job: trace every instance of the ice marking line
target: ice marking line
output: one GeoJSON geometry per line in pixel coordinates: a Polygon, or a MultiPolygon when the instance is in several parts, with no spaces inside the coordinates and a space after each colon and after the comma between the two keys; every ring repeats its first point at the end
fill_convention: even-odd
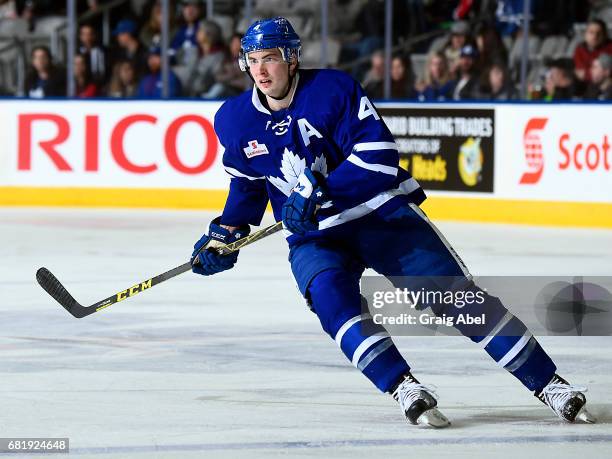
{"type": "MultiPolygon", "coordinates": [[[[336,440],[271,442],[237,443],[213,443],[193,444],[151,445],[83,447],[70,447],[70,454],[117,454],[180,451],[246,450],[281,449],[327,448],[350,447],[374,447],[431,445],[432,441],[431,436],[421,438],[383,439],[358,439],[336,440]]],[[[496,436],[440,438],[435,439],[436,444],[455,445],[488,444],[497,443],[509,444],[552,443],[612,442],[612,435],[602,434],[598,435],[551,435],[496,437],[496,436]]],[[[0,453],[0,456],[9,456],[11,453],[0,453]]]]}

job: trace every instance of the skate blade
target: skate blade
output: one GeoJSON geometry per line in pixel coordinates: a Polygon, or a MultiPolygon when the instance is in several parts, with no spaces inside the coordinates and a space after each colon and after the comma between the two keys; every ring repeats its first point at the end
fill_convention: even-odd
{"type": "Polygon", "coordinates": [[[417,420],[417,425],[423,425],[430,426],[436,428],[444,428],[450,426],[450,422],[437,408],[433,408],[428,410],[421,414],[417,420]]]}
{"type": "Polygon", "coordinates": [[[586,423],[593,424],[597,422],[597,420],[592,414],[588,412],[584,406],[580,409],[580,410],[576,416],[575,421],[580,421],[586,423]]]}

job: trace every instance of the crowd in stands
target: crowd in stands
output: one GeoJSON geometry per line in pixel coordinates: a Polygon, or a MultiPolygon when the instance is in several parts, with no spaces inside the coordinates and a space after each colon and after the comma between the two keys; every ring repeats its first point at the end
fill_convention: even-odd
{"type": "MultiPolygon", "coordinates": [[[[400,51],[393,56],[391,66],[391,98],[396,99],[417,99],[423,101],[483,100],[504,101],[520,99],[520,53],[522,49],[522,21],[523,1],[480,1],[464,0],[456,3],[448,33],[430,42],[426,52],[426,59],[421,69],[414,68],[409,54],[400,51]]],[[[544,0],[532,0],[532,16],[529,49],[527,99],[544,101],[599,100],[612,100],[612,41],[609,36],[608,23],[595,15],[599,11],[607,11],[606,19],[612,23],[612,1],[559,2],[551,3],[544,0]],[[583,19],[584,23],[573,23],[569,20],[574,15],[583,19]],[[550,8],[547,15],[543,8],[547,3],[550,8]],[[556,43],[559,49],[550,46],[556,43]]],[[[380,51],[375,51],[370,58],[370,65],[361,82],[372,98],[383,98],[385,55],[380,51]]]]}
{"type": "MultiPolygon", "coordinates": [[[[463,100],[514,100],[520,98],[520,70],[523,34],[523,0],[393,0],[393,54],[390,69],[392,98],[428,101],[463,100]]],[[[612,23],[612,0],[532,0],[529,40],[528,100],[612,100],[612,41],[609,36],[609,27],[612,23]]],[[[107,48],[101,44],[101,19],[81,23],[78,28],[78,52],[73,61],[77,97],[160,98],[162,93],[161,64],[161,5],[159,0],[129,1],[112,13],[112,44],[107,48]]],[[[170,97],[223,98],[238,94],[253,86],[248,75],[240,71],[237,61],[243,28],[226,29],[214,18],[206,18],[204,0],[176,0],[170,2],[170,57],[169,92],[170,97]]],[[[373,99],[384,97],[385,59],[383,49],[385,0],[330,0],[330,36],[339,46],[338,59],[331,65],[351,72],[373,99]]],[[[34,98],[66,95],[66,69],[52,57],[49,46],[39,45],[31,49],[24,95],[34,98]]],[[[47,0],[0,0],[0,20],[23,18],[34,29],[37,19],[49,14],[65,14],[55,1],[47,0]]],[[[78,15],[98,9],[108,2],[103,0],[78,0],[78,15]]],[[[254,0],[255,12],[266,16],[266,3],[271,5],[269,15],[275,11],[269,0],[254,0]]],[[[309,23],[316,32],[302,33],[305,46],[316,35],[318,10],[309,23]]],[[[305,0],[278,0],[298,9],[317,2],[305,0]]],[[[240,16],[242,1],[235,1],[235,15],[240,16]]]]}
{"type": "MultiPolygon", "coordinates": [[[[157,0],[143,3],[142,10],[147,12],[145,20],[138,20],[138,15],[128,12],[115,23],[112,31],[113,43],[109,48],[102,46],[100,38],[100,24],[85,22],[78,27],[78,52],[74,57],[73,75],[76,85],[76,97],[162,98],[161,53],[161,2],[157,0]]],[[[215,21],[203,18],[203,0],[182,0],[177,3],[171,2],[169,54],[171,65],[169,76],[169,97],[184,97],[223,98],[238,94],[253,85],[247,74],[240,71],[237,59],[240,49],[241,34],[233,34],[226,44],[221,28],[215,21]],[[175,21],[175,11],[179,17],[175,21]]],[[[64,66],[55,63],[49,47],[44,45],[32,47],[25,85],[24,96],[34,98],[65,96],[66,92],[66,71],[64,66]]],[[[98,7],[104,1],[87,1],[83,10],[98,7]]],[[[0,13],[3,6],[13,3],[0,0],[0,13]]],[[[33,8],[39,15],[47,10],[33,8]]]]}

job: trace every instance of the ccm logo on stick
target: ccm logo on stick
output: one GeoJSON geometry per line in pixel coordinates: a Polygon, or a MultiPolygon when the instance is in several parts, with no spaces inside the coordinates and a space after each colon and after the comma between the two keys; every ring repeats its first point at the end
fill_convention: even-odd
{"type": "MultiPolygon", "coordinates": [[[[218,141],[212,125],[207,119],[197,115],[185,115],[177,118],[168,125],[164,133],[163,150],[168,162],[173,169],[184,174],[196,174],[204,172],[214,164],[218,149],[218,141]],[[177,148],[177,139],[180,129],[187,123],[194,123],[200,126],[206,138],[206,148],[201,162],[194,166],[185,165],[181,160],[177,148]]],[[[57,134],[50,139],[38,141],[38,145],[46,154],[59,171],[73,171],[72,165],[57,151],[57,147],[65,142],[70,136],[71,131],[70,120],[58,114],[46,113],[18,115],[18,170],[25,171],[32,169],[32,134],[37,122],[53,122],[57,128],[57,134]]],[[[129,159],[123,143],[127,130],[136,123],[145,123],[157,130],[157,118],[147,114],[133,114],[120,119],[112,128],[109,134],[111,155],[118,166],[129,172],[139,174],[151,173],[158,169],[158,165],[154,163],[146,164],[136,164],[129,159]]],[[[83,150],[85,171],[94,172],[99,171],[99,115],[86,115],[84,121],[84,141],[83,150]]]]}
{"type": "Polygon", "coordinates": [[[125,300],[125,299],[152,287],[152,279],[148,280],[139,284],[135,285],[132,287],[117,294],[117,302],[125,300]]]}

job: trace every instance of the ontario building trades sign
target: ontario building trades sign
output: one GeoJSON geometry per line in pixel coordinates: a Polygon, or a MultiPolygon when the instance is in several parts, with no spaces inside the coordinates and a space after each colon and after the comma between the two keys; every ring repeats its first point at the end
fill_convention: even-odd
{"type": "Polygon", "coordinates": [[[379,111],[395,138],[400,151],[400,165],[411,173],[425,189],[455,191],[494,192],[494,109],[452,108],[417,108],[409,107],[401,108],[379,107],[379,111]]]}

